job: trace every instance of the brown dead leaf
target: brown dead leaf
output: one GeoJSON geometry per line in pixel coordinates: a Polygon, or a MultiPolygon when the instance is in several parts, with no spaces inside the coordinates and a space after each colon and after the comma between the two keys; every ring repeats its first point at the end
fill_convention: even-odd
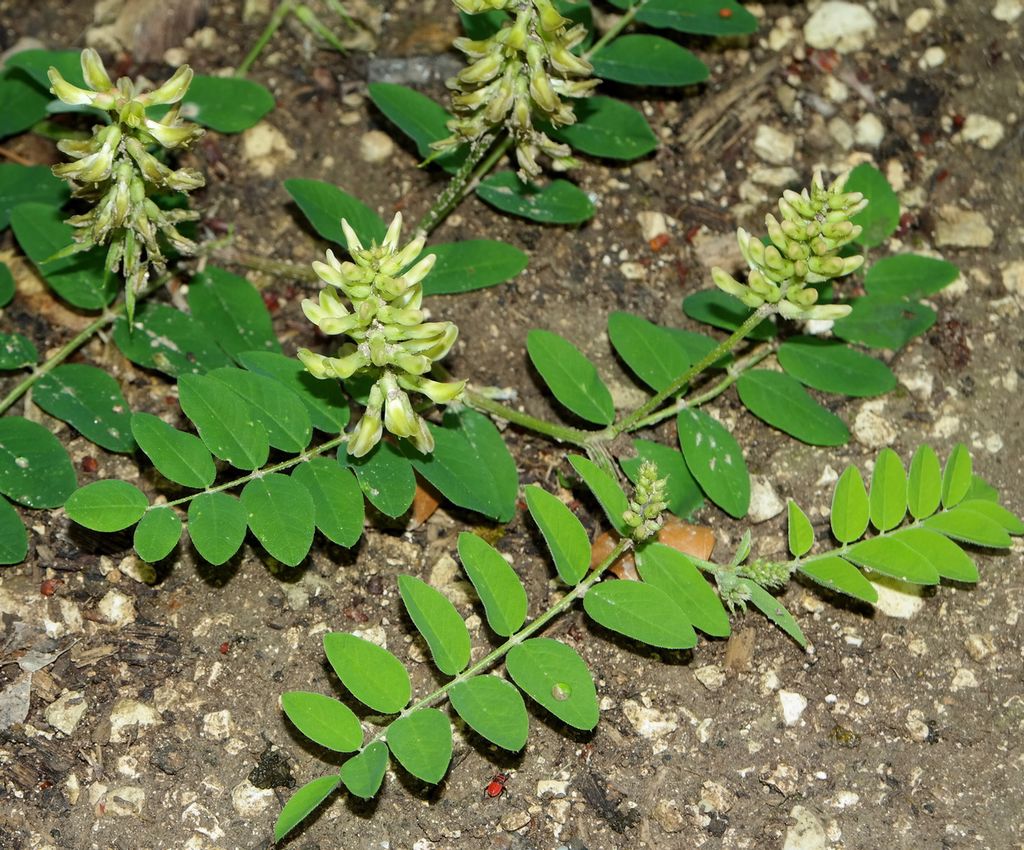
{"type": "Polygon", "coordinates": [[[65,306],[53,294],[31,264],[19,253],[13,250],[0,251],[0,261],[8,266],[15,281],[17,293],[23,307],[30,313],[42,317],[51,324],[79,332],[92,321],[91,317],[74,312],[65,306]]]}
{"type": "MultiPolygon", "coordinates": [[[[709,527],[692,525],[673,517],[668,517],[657,536],[657,541],[690,556],[703,560],[709,560],[715,545],[715,536],[709,527]]],[[[611,554],[619,538],[614,532],[604,532],[596,538],[592,546],[592,554],[591,569],[596,568],[611,554]]],[[[640,577],[636,569],[635,560],[631,552],[627,552],[608,568],[617,578],[639,581],[640,577]]]]}
{"type": "Polygon", "coordinates": [[[412,507],[412,518],[411,529],[416,529],[428,521],[438,508],[440,503],[440,498],[434,489],[418,480],[412,507]]]}
{"type": "Polygon", "coordinates": [[[753,655],[756,635],[756,629],[748,627],[732,633],[727,642],[725,652],[724,665],[727,670],[736,673],[744,672],[750,669],[753,655]]]}

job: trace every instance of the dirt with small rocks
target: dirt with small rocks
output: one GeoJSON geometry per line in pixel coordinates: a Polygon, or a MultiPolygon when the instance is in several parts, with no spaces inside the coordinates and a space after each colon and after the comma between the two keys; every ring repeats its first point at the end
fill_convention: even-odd
{"type": "MultiPolygon", "coordinates": [[[[587,160],[571,177],[596,200],[595,220],[575,230],[523,224],[470,199],[435,233],[439,242],[490,236],[530,252],[528,271],[502,287],[431,302],[432,313],[457,321],[462,333],[447,366],[478,384],[515,387],[526,412],[558,418],[523,353],[526,331],[538,326],[566,335],[609,376],[616,399],[636,398],[638,388],[612,353],[604,331],[609,311],[626,310],[669,325],[693,328],[678,306],[685,295],[709,286],[708,266],[737,262],[733,228],[756,231],[781,187],[804,185],[816,166],[833,173],[870,161],[886,172],[906,208],[898,235],[868,259],[904,250],[943,256],[961,266],[961,280],[931,300],[940,317],[932,329],[889,360],[901,385],[882,400],[821,399],[851,425],[855,439],[837,450],[803,446],[752,418],[728,392],[707,408],[735,433],[762,488],[756,546],[768,554],[785,548],[780,498],[795,497],[820,527],[837,471],[850,462],[865,470],[881,445],[907,456],[924,440],[943,453],[963,441],[1014,512],[1024,513],[1024,408],[1020,395],[1024,154],[1024,57],[1021,2],[748,4],[762,25],[750,39],[685,41],[712,69],[709,83],[683,93],[604,87],[641,108],[663,143],[654,155],[626,167],[587,160]]],[[[536,710],[526,750],[509,756],[457,727],[452,768],[436,789],[393,769],[375,802],[338,798],[284,846],[357,850],[707,848],[823,850],[1023,847],[1024,563],[1018,542],[1008,555],[975,554],[983,577],[976,587],[944,585],[911,600],[886,597],[883,614],[794,583],[783,596],[814,646],[807,654],[753,612],[738,618],[730,640],[703,640],[693,652],[651,652],[569,615],[554,632],[583,655],[595,675],[603,716],[593,734],[572,732],[536,710]],[[497,770],[509,775],[504,794],[490,798],[483,791],[497,770]]],[[[436,685],[396,594],[396,574],[447,575],[458,532],[478,526],[474,516],[442,509],[418,529],[376,522],[352,551],[319,544],[297,570],[270,564],[255,545],[218,569],[201,563],[187,544],[151,576],[132,554],[129,534],[92,536],[57,512],[24,512],[32,537],[29,561],[0,571],[0,689],[31,690],[27,716],[0,733],[0,849],[5,850],[253,850],[272,846],[273,821],[294,788],[332,769],[338,759],[309,745],[285,722],[277,700],[283,690],[335,691],[320,645],[328,631],[354,631],[384,643],[410,666],[416,693],[436,685]]],[[[379,5],[353,2],[372,22],[363,41],[376,52],[325,52],[301,29],[286,27],[273,39],[250,75],[273,91],[278,105],[259,127],[235,137],[210,133],[193,156],[210,183],[196,198],[213,230],[230,223],[244,252],[308,264],[324,250],[281,187],[290,176],[326,180],[361,198],[387,218],[399,209],[415,219],[444,185],[374,108],[366,95],[367,78],[400,75],[441,101],[457,22],[447,0],[379,5]]],[[[215,74],[237,66],[265,24],[271,3],[208,0],[192,30],[164,39],[165,59],[215,74]]],[[[48,3],[0,0],[0,53],[26,38],[48,47],[83,47],[103,23],[88,0],[48,3]]],[[[2,329],[24,332],[45,352],[71,336],[80,317],[54,305],[20,270],[18,299],[3,312],[2,329]]],[[[75,357],[110,369],[136,409],[170,413],[177,403],[168,383],[127,363],[107,341],[97,339],[75,357]]],[[[520,512],[497,545],[512,557],[536,613],[559,591],[536,538],[520,512]]],[[[109,455],[31,408],[71,449],[81,483],[118,476],[156,487],[131,458],[109,455]]],[[[250,275],[264,290],[287,350],[315,341],[298,305],[309,284],[250,275]]],[[[508,428],[523,481],[558,489],[563,449],[508,428]]],[[[744,528],[705,508],[723,556],[744,528]]],[[[56,159],[52,147],[28,137],[7,141],[9,150],[56,159]]],[[[158,60],[139,66],[126,57],[123,68],[158,80],[171,69],[158,60]]],[[[479,653],[493,641],[476,617],[472,635],[479,653]]],[[[13,257],[9,230],[0,250],[13,257]]]]}

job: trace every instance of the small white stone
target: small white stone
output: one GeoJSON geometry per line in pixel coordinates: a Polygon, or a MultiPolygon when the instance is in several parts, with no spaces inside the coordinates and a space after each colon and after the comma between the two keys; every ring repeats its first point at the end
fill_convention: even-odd
{"type": "Polygon", "coordinates": [[[70,736],[87,710],[88,704],[84,697],[84,693],[80,691],[65,691],[60,697],[46,708],[44,716],[49,725],[66,735],[70,736]]]}
{"type": "Polygon", "coordinates": [[[889,417],[884,414],[885,400],[880,399],[863,403],[855,418],[852,429],[854,437],[863,445],[872,448],[881,448],[892,445],[895,441],[898,435],[895,427],[891,422],[889,417]]]}
{"type": "Polygon", "coordinates": [[[928,27],[932,20],[934,13],[931,9],[923,7],[915,10],[906,18],[906,27],[909,32],[915,34],[922,32],[928,27]]]}
{"type": "Polygon", "coordinates": [[[830,101],[837,103],[845,103],[849,96],[849,87],[832,75],[828,75],[825,80],[823,92],[825,97],[830,101]]]}
{"type": "Polygon", "coordinates": [[[619,271],[626,279],[636,281],[647,279],[647,270],[644,265],[638,262],[629,261],[620,264],[619,271]]]}
{"type": "Polygon", "coordinates": [[[774,788],[786,797],[796,793],[799,786],[799,772],[796,767],[786,764],[780,764],[769,774],[762,773],[760,778],[763,783],[774,788]]]}
{"type": "Polygon", "coordinates": [[[857,146],[874,149],[879,146],[884,137],[884,126],[878,117],[871,113],[865,113],[856,123],[854,129],[854,136],[857,146]]]}
{"type": "Polygon", "coordinates": [[[898,375],[899,381],[910,393],[914,397],[923,401],[929,399],[933,393],[934,383],[934,376],[930,371],[923,369],[920,371],[901,373],[898,375]]]}
{"type": "Polygon", "coordinates": [[[771,50],[775,52],[780,52],[786,48],[793,40],[796,34],[793,19],[789,16],[782,16],[776,20],[775,24],[768,35],[768,45],[771,50]]]}
{"type": "Polygon", "coordinates": [[[988,116],[977,113],[971,113],[966,118],[960,133],[961,138],[966,141],[975,143],[984,150],[990,150],[996,147],[1002,140],[1005,134],[1005,129],[1001,122],[988,116]]]}
{"type": "Polygon", "coordinates": [[[1024,260],[1016,260],[1001,267],[1001,277],[1004,287],[1009,293],[1020,296],[1024,296],[1024,260]]]}
{"type": "Polygon", "coordinates": [[[771,166],[755,165],[750,170],[750,179],[757,183],[775,188],[781,188],[791,185],[799,179],[799,175],[792,166],[771,166]]]}
{"type": "Polygon", "coordinates": [[[1008,23],[1014,23],[1024,12],[1024,2],[1021,0],[997,0],[996,4],[992,12],[992,16],[997,20],[1008,23]]]}
{"type": "Polygon", "coordinates": [[[514,811],[508,813],[501,818],[500,823],[501,828],[509,832],[514,832],[526,828],[530,824],[532,819],[529,813],[523,810],[514,811]]]}
{"type": "Polygon", "coordinates": [[[1004,446],[1004,442],[1000,434],[992,433],[985,438],[984,443],[985,449],[990,453],[995,454],[1001,451],[1004,446]]]}
{"type": "Polygon", "coordinates": [[[931,731],[925,719],[924,713],[918,709],[912,709],[908,714],[904,726],[910,734],[912,739],[920,743],[927,741],[931,735],[931,731]]]}
{"type": "Polygon", "coordinates": [[[109,719],[111,728],[110,739],[111,743],[122,743],[135,737],[137,733],[146,728],[160,724],[161,720],[158,713],[153,707],[132,699],[125,698],[117,701],[112,708],[109,719]]]}
{"type": "Polygon", "coordinates": [[[994,240],[995,235],[984,214],[971,210],[967,210],[955,204],[947,204],[939,207],[936,213],[935,241],[937,246],[968,247],[984,248],[990,246],[994,240]]]}
{"type": "Polygon", "coordinates": [[[242,135],[242,157],[260,177],[271,177],[280,166],[295,160],[297,155],[281,131],[263,120],[246,131],[242,135]]]}
{"type": "Polygon", "coordinates": [[[842,810],[856,805],[860,802],[860,797],[857,793],[850,791],[841,791],[832,796],[829,802],[835,808],[842,810]]]}
{"type": "Polygon", "coordinates": [[[549,796],[555,798],[567,797],[569,782],[566,780],[552,780],[540,780],[537,784],[536,796],[539,797],[549,796]]]}
{"type": "Polygon", "coordinates": [[[706,688],[712,692],[720,688],[725,684],[726,678],[725,671],[720,665],[710,664],[697,668],[694,672],[694,677],[706,688]]]}
{"type": "Polygon", "coordinates": [[[808,704],[807,700],[801,693],[785,690],[781,690],[777,693],[785,725],[790,726],[796,725],[799,721],[808,704]]]}
{"type": "Polygon", "coordinates": [[[567,823],[571,812],[571,801],[564,799],[555,799],[550,802],[547,808],[547,813],[549,817],[557,823],[562,824],[567,823]]]}
{"type": "Polygon", "coordinates": [[[981,662],[996,652],[995,643],[990,635],[977,633],[972,633],[965,641],[965,646],[969,655],[976,661],[981,662]]]}
{"type": "Polygon", "coordinates": [[[747,518],[753,524],[761,523],[779,515],[785,508],[785,503],[777,494],[768,477],[761,475],[752,475],[751,480],[750,503],[747,518]]]}
{"type": "Polygon", "coordinates": [[[388,134],[377,130],[366,132],[360,139],[360,156],[363,161],[374,164],[386,161],[393,155],[395,147],[394,142],[388,134]]]}
{"type": "Polygon", "coordinates": [[[942,415],[935,423],[932,428],[932,435],[940,439],[946,439],[952,437],[960,431],[961,423],[959,417],[952,415],[942,415]]]}
{"type": "Polygon", "coordinates": [[[974,672],[967,668],[958,668],[953,677],[951,684],[951,690],[955,692],[960,690],[978,688],[979,684],[974,672]]]}
{"type": "Polygon", "coordinates": [[[101,599],[97,606],[97,611],[107,624],[120,628],[135,622],[136,618],[136,612],[133,599],[117,590],[111,590],[101,599]]]}
{"type": "Polygon", "coordinates": [[[268,809],[274,802],[276,798],[273,789],[259,789],[248,780],[244,780],[233,788],[231,795],[233,808],[241,816],[247,818],[254,818],[268,809]]]}
{"type": "Polygon", "coordinates": [[[791,810],[790,815],[794,820],[794,824],[787,829],[783,846],[783,850],[825,850],[828,840],[825,830],[820,821],[810,810],[798,804],[791,810]]]}
{"type": "Polygon", "coordinates": [[[662,236],[667,235],[668,231],[667,219],[664,213],[656,211],[643,211],[636,214],[636,217],[640,226],[643,239],[649,243],[662,236]]]}
{"type": "Polygon", "coordinates": [[[804,26],[804,37],[809,46],[821,50],[834,48],[838,53],[848,53],[862,49],[875,34],[877,27],[871,12],[863,5],[842,0],[827,0],[813,13],[804,26]]]}
{"type": "Polygon", "coordinates": [[[939,67],[946,61],[946,51],[940,46],[931,46],[924,51],[918,62],[918,67],[923,70],[939,67]]]}
{"type": "Polygon", "coordinates": [[[232,718],[230,710],[225,709],[219,711],[209,712],[203,716],[202,731],[202,736],[217,740],[226,740],[231,737],[232,725],[232,718]]]}
{"type": "Polygon", "coordinates": [[[131,817],[138,816],[143,811],[146,795],[142,788],[134,786],[124,786],[109,790],[105,795],[104,803],[105,813],[121,817],[131,817]]]}
{"type": "Polygon", "coordinates": [[[645,706],[635,700],[625,700],[622,709],[626,718],[641,737],[651,739],[663,737],[675,731],[678,727],[678,722],[674,714],[667,714],[655,708],[645,706]]]}
{"type": "Polygon", "coordinates": [[[795,138],[791,135],[780,131],[770,125],[762,124],[757,129],[753,145],[754,152],[762,159],[770,163],[778,165],[786,165],[791,163],[795,154],[795,138]]]}
{"type": "Polygon", "coordinates": [[[923,590],[922,586],[899,581],[893,578],[880,576],[873,576],[871,582],[876,590],[878,598],[875,604],[876,609],[890,617],[902,619],[910,619],[924,607],[923,590]]]}
{"type": "Polygon", "coordinates": [[[705,781],[702,785],[699,806],[702,811],[722,814],[730,810],[734,804],[736,798],[727,788],[719,783],[711,781],[705,781]]]}

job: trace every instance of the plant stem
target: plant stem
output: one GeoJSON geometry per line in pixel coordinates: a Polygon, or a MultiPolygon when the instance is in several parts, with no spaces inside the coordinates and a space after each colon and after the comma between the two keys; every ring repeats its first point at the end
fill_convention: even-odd
{"type": "MultiPolygon", "coordinates": [[[[445,699],[453,687],[495,666],[512,649],[540,630],[579,599],[583,597],[590,587],[600,580],[606,570],[628,549],[632,547],[632,540],[628,538],[621,538],[616,546],[604,561],[584,580],[577,585],[557,602],[509,638],[502,644],[447,683],[414,703],[403,711],[399,717],[406,717],[418,710],[436,705],[445,699]]],[[[377,732],[367,745],[386,737],[389,724],[377,732]]]]}
{"type": "Polygon", "coordinates": [[[601,36],[583,55],[583,59],[589,59],[597,52],[616,37],[633,21],[640,10],[647,4],[648,0],[640,0],[624,13],[612,27],[601,36]]]}
{"type": "Polygon", "coordinates": [[[286,469],[290,468],[320,455],[346,442],[349,438],[348,433],[344,433],[318,446],[309,449],[276,464],[258,469],[245,476],[224,483],[159,505],[149,505],[147,511],[162,507],[167,507],[181,505],[189,502],[197,496],[219,492],[235,488],[257,478],[286,469]]]}
{"type": "Polygon", "coordinates": [[[511,137],[492,136],[486,141],[471,147],[469,156],[417,225],[416,230],[418,235],[429,235],[496,164],[513,143],[511,137]]]}
{"type": "Polygon", "coordinates": [[[268,22],[265,28],[249,52],[236,69],[234,76],[240,78],[245,77],[263,50],[282,24],[287,14],[291,11],[295,0],[281,0],[268,22]]]}
{"type": "Polygon", "coordinates": [[[465,395],[465,402],[474,409],[506,420],[527,429],[559,441],[586,448],[601,431],[587,431],[542,420],[514,409],[499,402],[472,388],[467,388],[465,395]]]}
{"type": "Polygon", "coordinates": [[[776,306],[766,302],[754,311],[730,336],[665,388],[622,420],[608,428],[611,438],[624,432],[634,430],[638,422],[648,417],[669,399],[676,395],[699,374],[730,352],[766,318],[776,311],[776,306]]]}
{"type": "Polygon", "coordinates": [[[653,426],[685,409],[698,407],[717,397],[737,381],[742,374],[761,362],[777,349],[777,343],[769,342],[758,346],[745,356],[727,368],[727,374],[719,381],[695,396],[680,398],[670,405],[633,424],[629,429],[630,432],[653,426]]]}
{"type": "Polygon", "coordinates": [[[257,255],[231,251],[226,259],[250,269],[278,277],[291,278],[308,281],[315,281],[317,277],[311,266],[302,264],[262,257],[257,255]]]}
{"type": "MultiPolygon", "coordinates": [[[[58,366],[102,329],[114,323],[125,311],[125,304],[123,300],[114,310],[107,310],[75,335],[54,354],[18,383],[0,402],[0,416],[4,413],[39,380],[58,366]]],[[[136,304],[163,286],[171,275],[163,275],[136,296],[136,304]]]]}

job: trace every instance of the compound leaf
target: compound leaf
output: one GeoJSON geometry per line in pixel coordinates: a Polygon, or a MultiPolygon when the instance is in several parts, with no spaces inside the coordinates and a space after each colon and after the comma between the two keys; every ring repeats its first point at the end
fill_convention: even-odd
{"type": "Polygon", "coordinates": [[[296,480],[280,473],[272,473],[250,480],[241,491],[241,502],[247,513],[247,524],[269,554],[288,566],[296,566],[306,557],[312,544],[314,533],[314,504],[309,490],[296,480]]]}
{"type": "Polygon", "coordinates": [[[476,535],[468,532],[461,532],[458,539],[458,550],[464,569],[482,602],[488,624],[493,631],[504,637],[509,637],[519,629],[525,621],[528,605],[527,595],[517,575],[505,559],[488,543],[476,535]]]}
{"type": "Polygon", "coordinates": [[[577,517],[555,496],[536,485],[530,485],[524,490],[528,508],[547,544],[559,575],[568,585],[575,585],[584,577],[590,565],[591,557],[591,546],[587,532],[577,517]]]}
{"type": "Polygon", "coordinates": [[[332,667],[344,685],[355,698],[377,712],[391,714],[401,711],[409,702],[411,695],[411,683],[406,669],[393,654],[369,641],[351,634],[335,632],[326,634],[323,639],[325,652],[332,667]]]}
{"type": "Polygon", "coordinates": [[[467,725],[484,738],[502,748],[514,752],[521,750],[525,745],[528,735],[529,719],[522,696],[517,688],[505,680],[493,675],[480,675],[456,684],[448,693],[454,709],[467,725]]]}
{"type": "Polygon", "coordinates": [[[471,648],[470,637],[464,621],[450,601],[440,592],[416,577],[401,574],[398,578],[399,590],[406,609],[415,626],[427,642],[436,665],[445,675],[454,676],[461,672],[469,663],[471,648]]]}
{"type": "Polygon", "coordinates": [[[507,656],[506,668],[511,678],[527,695],[562,721],[575,728],[585,730],[594,729],[599,719],[599,710],[594,683],[585,662],[572,648],[561,642],[547,638],[531,638],[511,648],[507,656]]]}
{"type": "Polygon", "coordinates": [[[69,517],[78,524],[95,531],[108,532],[119,531],[138,522],[144,514],[149,505],[148,499],[138,488],[124,481],[113,479],[92,482],[71,494],[64,507],[69,517]]]}
{"type": "Polygon", "coordinates": [[[361,747],[363,736],[359,720],[349,708],[337,700],[317,693],[297,691],[281,694],[281,705],[288,718],[303,735],[315,743],[336,752],[353,752],[361,747]]]}

